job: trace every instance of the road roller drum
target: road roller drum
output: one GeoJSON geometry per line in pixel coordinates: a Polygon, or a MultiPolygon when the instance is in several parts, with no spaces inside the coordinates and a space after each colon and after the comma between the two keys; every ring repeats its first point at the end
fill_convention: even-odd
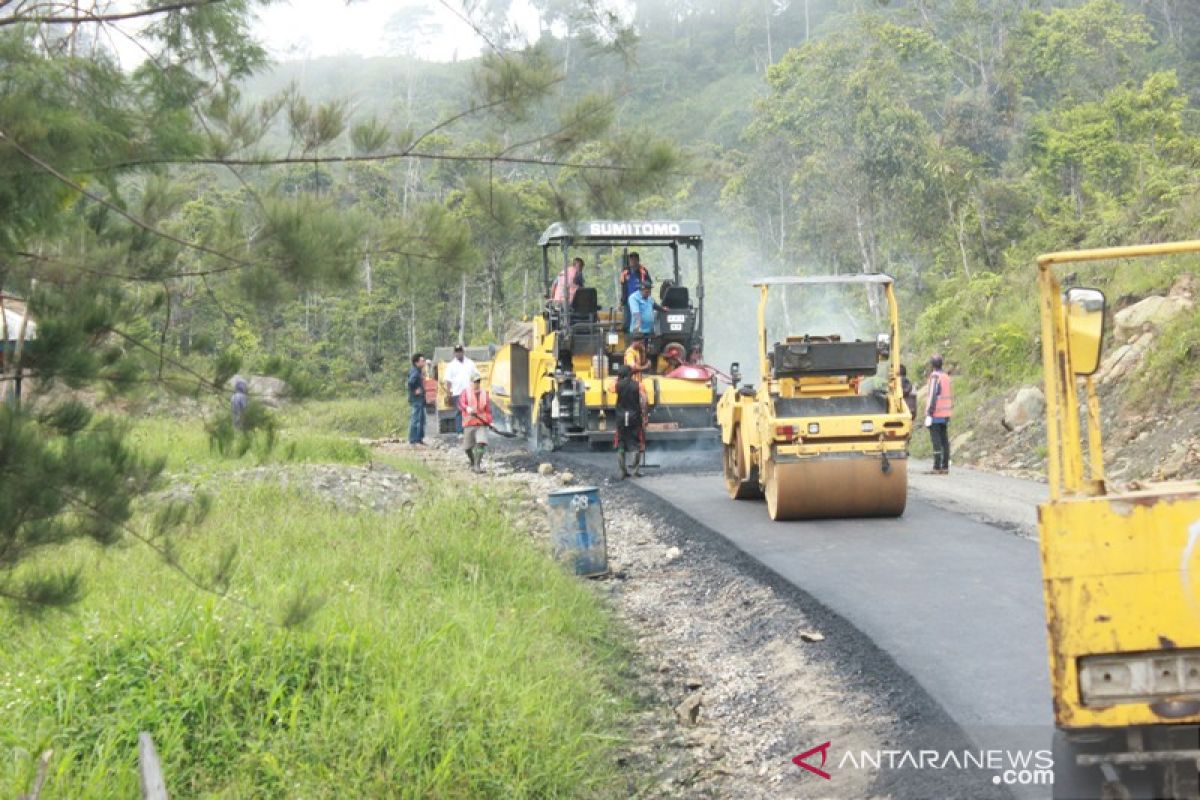
{"type": "Polygon", "coordinates": [[[764,492],[770,517],[774,520],[788,520],[851,517],[895,517],[904,513],[907,496],[907,458],[889,458],[885,460],[876,455],[866,456],[834,457],[822,456],[796,460],[769,459],[764,479],[764,492]]]}

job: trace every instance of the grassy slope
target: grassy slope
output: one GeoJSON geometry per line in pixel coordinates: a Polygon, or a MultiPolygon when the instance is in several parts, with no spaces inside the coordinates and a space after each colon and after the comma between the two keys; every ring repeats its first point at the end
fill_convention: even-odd
{"type": "MultiPolygon", "coordinates": [[[[231,543],[240,548],[232,583],[240,605],[196,590],[139,544],[101,552],[83,545],[44,554],[46,559],[85,570],[89,592],[72,613],[25,616],[0,606],[0,796],[16,796],[32,780],[34,756],[50,747],[56,752],[46,797],[130,797],[136,795],[136,735],[141,729],[154,733],[172,792],[183,797],[523,797],[616,795],[608,750],[618,735],[620,654],[612,627],[593,594],[561,571],[505,520],[496,498],[428,482],[412,510],[390,516],[334,510],[320,500],[266,484],[230,483],[216,495],[213,513],[180,541],[181,562],[203,575],[231,543]],[[299,596],[325,601],[308,625],[287,630],[276,623],[299,596]]],[[[137,428],[149,448],[169,448],[173,466],[220,472],[249,465],[252,455],[231,464],[212,457],[196,428],[150,420],[137,428]]],[[[299,450],[322,460],[359,461],[357,447],[330,448],[320,435],[291,433],[299,450]]],[[[325,406],[309,419],[347,412],[325,406]]]]}

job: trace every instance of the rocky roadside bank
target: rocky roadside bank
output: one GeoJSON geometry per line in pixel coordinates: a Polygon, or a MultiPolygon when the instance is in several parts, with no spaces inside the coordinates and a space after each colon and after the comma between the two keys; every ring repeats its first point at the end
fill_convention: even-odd
{"type": "MultiPolygon", "coordinates": [[[[1170,387],[1143,387],[1145,364],[1157,348],[1175,346],[1167,335],[1174,320],[1195,312],[1200,281],[1192,274],[1182,274],[1164,294],[1117,299],[1108,342],[1094,380],[1100,400],[1108,479],[1120,484],[1148,481],[1200,479],[1200,411],[1194,403],[1172,406],[1167,396],[1170,387]]],[[[1025,478],[1044,479],[1046,466],[1045,403],[1041,384],[1030,384],[985,401],[968,419],[956,417],[952,423],[951,451],[954,463],[1025,478]]],[[[1200,386],[1188,387],[1193,396],[1200,386]]]]}
{"type": "MultiPolygon", "coordinates": [[[[611,577],[591,582],[631,633],[641,711],[620,759],[630,777],[629,796],[668,798],[865,798],[890,796],[876,791],[868,774],[843,773],[828,783],[790,763],[795,754],[832,739],[840,749],[872,749],[885,746],[897,722],[886,708],[852,684],[854,677],[839,673],[830,660],[819,620],[809,618],[766,584],[745,573],[624,493],[602,487],[611,577]]],[[[454,483],[469,482],[494,495],[541,546],[550,547],[545,498],[551,491],[576,482],[576,477],[516,452],[491,459],[487,475],[471,475],[461,452],[441,445],[413,448],[401,442],[376,443],[377,451],[419,459],[454,483]]]]}

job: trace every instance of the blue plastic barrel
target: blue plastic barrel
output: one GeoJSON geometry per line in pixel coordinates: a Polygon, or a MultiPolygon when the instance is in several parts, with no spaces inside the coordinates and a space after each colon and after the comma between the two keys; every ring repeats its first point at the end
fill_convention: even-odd
{"type": "Polygon", "coordinates": [[[557,490],[549,494],[548,499],[551,539],[553,551],[556,558],[572,568],[578,576],[595,576],[607,573],[607,555],[603,516],[598,489],[594,487],[581,487],[557,490]]]}

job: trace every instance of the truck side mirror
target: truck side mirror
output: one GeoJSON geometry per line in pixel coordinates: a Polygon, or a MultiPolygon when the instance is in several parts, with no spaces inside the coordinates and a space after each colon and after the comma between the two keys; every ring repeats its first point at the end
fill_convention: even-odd
{"type": "Polygon", "coordinates": [[[741,379],[740,367],[739,362],[731,362],[730,374],[732,385],[736,388],[739,383],[740,383],[741,379]]]}
{"type": "Polygon", "coordinates": [[[1105,304],[1105,296],[1100,290],[1091,288],[1073,287],[1066,292],[1068,351],[1073,373],[1079,376],[1091,375],[1098,369],[1104,330],[1105,304]]]}

